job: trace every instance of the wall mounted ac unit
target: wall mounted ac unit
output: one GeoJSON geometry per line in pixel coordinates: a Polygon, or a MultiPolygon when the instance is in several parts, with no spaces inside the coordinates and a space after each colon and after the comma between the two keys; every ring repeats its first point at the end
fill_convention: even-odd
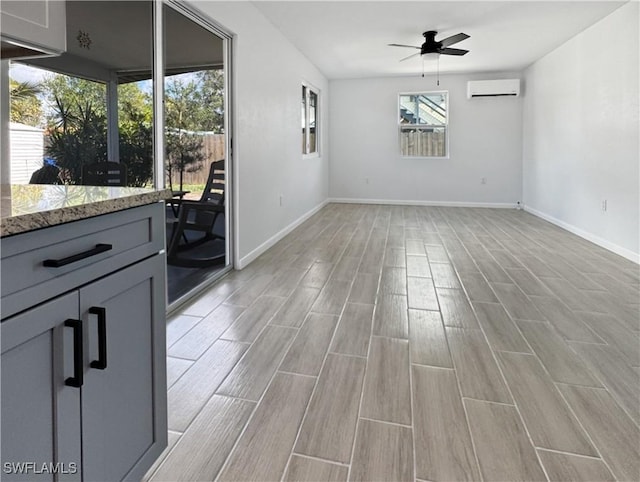
{"type": "Polygon", "coordinates": [[[500,80],[468,81],[467,88],[467,98],[482,97],[507,96],[513,96],[518,97],[520,94],[520,79],[504,79],[500,80]]]}

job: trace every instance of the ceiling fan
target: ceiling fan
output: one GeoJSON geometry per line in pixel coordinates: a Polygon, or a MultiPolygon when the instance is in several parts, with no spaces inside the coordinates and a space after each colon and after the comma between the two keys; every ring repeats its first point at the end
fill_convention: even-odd
{"type": "Polygon", "coordinates": [[[434,54],[434,53],[438,54],[462,56],[469,52],[468,50],[454,48],[450,48],[449,46],[471,37],[469,35],[462,33],[457,34],[438,41],[435,40],[435,36],[437,35],[437,31],[430,30],[423,33],[425,41],[421,46],[415,46],[400,44],[389,44],[389,46],[417,49],[421,51],[399,60],[404,61],[419,55],[434,54]]]}

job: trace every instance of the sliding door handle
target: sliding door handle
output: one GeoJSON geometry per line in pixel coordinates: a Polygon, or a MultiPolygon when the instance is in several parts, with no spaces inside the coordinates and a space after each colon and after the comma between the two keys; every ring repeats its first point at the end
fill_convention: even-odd
{"type": "Polygon", "coordinates": [[[73,356],[74,362],[74,376],[70,377],[65,380],[65,385],[80,388],[83,384],[83,360],[84,356],[83,349],[83,329],[82,320],[68,319],[64,322],[64,327],[70,327],[74,329],[73,338],[73,348],[74,352],[73,356]]]}
{"type": "Polygon", "coordinates": [[[93,368],[103,370],[107,368],[107,344],[106,321],[106,308],[102,307],[90,307],[88,311],[91,314],[97,315],[98,319],[98,360],[94,360],[90,362],[90,367],[93,368]]]}

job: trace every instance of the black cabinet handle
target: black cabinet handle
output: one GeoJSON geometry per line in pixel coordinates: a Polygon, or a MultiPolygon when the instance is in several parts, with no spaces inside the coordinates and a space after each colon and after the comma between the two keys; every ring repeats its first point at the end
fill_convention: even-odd
{"type": "Polygon", "coordinates": [[[94,248],[65,258],[59,259],[48,259],[43,261],[43,265],[46,267],[58,268],[87,258],[113,249],[113,246],[110,244],[97,244],[94,248]]]}
{"type": "Polygon", "coordinates": [[[82,320],[68,319],[64,322],[64,327],[71,327],[74,331],[73,335],[74,363],[74,376],[70,377],[65,380],[65,385],[80,388],[83,384],[83,331],[82,320]]]}
{"type": "Polygon", "coordinates": [[[106,336],[107,338],[106,327],[106,309],[102,307],[90,307],[88,311],[91,314],[97,315],[98,319],[98,360],[94,360],[90,362],[90,367],[102,370],[107,369],[107,343],[106,336]]]}

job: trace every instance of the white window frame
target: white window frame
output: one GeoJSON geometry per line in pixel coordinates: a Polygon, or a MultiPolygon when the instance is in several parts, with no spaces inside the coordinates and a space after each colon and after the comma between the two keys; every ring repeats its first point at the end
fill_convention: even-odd
{"type": "Polygon", "coordinates": [[[304,88],[306,93],[305,98],[305,123],[303,127],[305,135],[305,146],[302,154],[304,158],[315,158],[320,156],[320,105],[321,93],[319,89],[307,82],[303,81],[300,85],[304,88]],[[310,152],[310,111],[309,107],[310,103],[310,92],[316,93],[315,132],[315,151],[310,152]]]}
{"type": "Polygon", "coordinates": [[[450,112],[449,91],[445,90],[440,90],[436,91],[432,90],[427,91],[403,92],[398,93],[397,102],[397,111],[396,111],[398,126],[398,150],[402,158],[411,159],[428,159],[432,160],[445,159],[450,159],[450,130],[449,126],[450,116],[450,112]],[[445,124],[441,125],[411,124],[402,124],[400,121],[400,110],[401,106],[400,101],[401,96],[422,95],[433,95],[431,94],[444,95],[446,98],[446,117],[445,124]],[[402,127],[429,128],[443,128],[445,133],[445,156],[418,156],[406,155],[402,153],[402,127]]]}

